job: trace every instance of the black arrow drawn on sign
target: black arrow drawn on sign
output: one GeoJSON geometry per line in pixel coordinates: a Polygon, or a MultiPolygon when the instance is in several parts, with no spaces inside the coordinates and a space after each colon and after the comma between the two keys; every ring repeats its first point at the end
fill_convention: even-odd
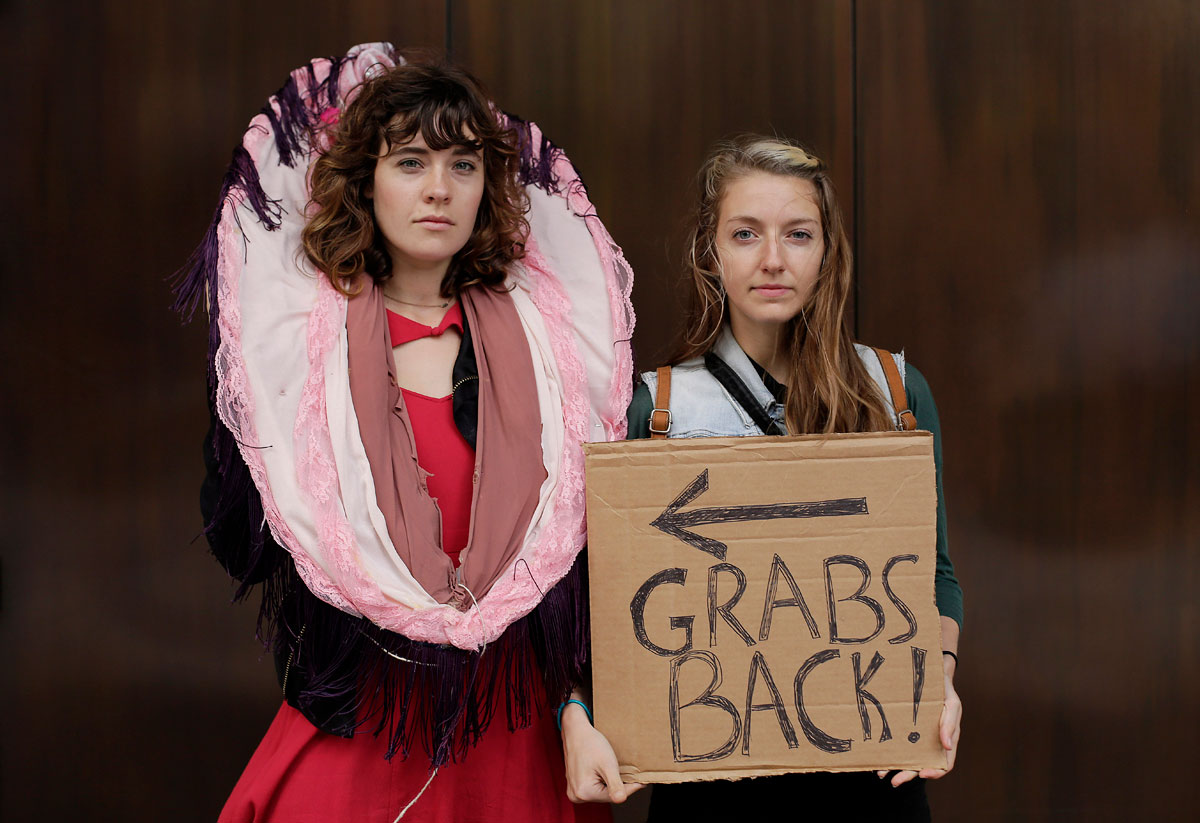
{"type": "Polygon", "coordinates": [[[703,508],[680,512],[681,508],[696,499],[708,489],[708,469],[704,469],[650,525],[720,560],[725,560],[727,549],[726,544],[690,531],[693,527],[715,523],[739,522],[794,518],[804,518],[868,514],[866,498],[844,498],[813,502],[766,504],[703,508]]]}

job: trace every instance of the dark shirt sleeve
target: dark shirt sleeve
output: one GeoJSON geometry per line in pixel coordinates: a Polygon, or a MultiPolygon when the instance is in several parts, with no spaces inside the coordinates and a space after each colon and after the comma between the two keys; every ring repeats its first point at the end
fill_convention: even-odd
{"type": "Polygon", "coordinates": [[[627,412],[628,430],[627,439],[646,439],[650,438],[649,425],[649,420],[654,404],[648,386],[644,383],[639,383],[635,388],[631,402],[627,412]]]}
{"type": "Polygon", "coordinates": [[[948,549],[946,507],[943,486],[942,443],[939,418],[936,405],[926,379],[913,365],[906,363],[905,368],[906,397],[910,408],[916,417],[918,428],[932,433],[933,437],[937,496],[935,594],[939,613],[956,621],[961,628],[963,620],[963,595],[961,587],[956,577],[948,549]]]}

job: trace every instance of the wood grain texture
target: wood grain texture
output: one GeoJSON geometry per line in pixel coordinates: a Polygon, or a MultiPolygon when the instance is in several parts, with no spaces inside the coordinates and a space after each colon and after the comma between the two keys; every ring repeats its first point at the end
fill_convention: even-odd
{"type": "Polygon", "coordinates": [[[646,3],[636,0],[565,3],[546,0],[501,5],[480,0],[456,0],[452,3],[453,55],[482,79],[504,109],[539,123],[547,135],[566,150],[581,173],[599,213],[636,272],[634,300],[640,316],[634,342],[641,369],[657,366],[681,327],[682,230],[695,196],[694,175],[714,140],[742,131],[777,133],[805,141],[830,164],[848,213],[853,213],[850,28],[850,2],[833,0],[800,4],[778,0],[752,0],[735,4],[703,0],[646,3]]]}
{"type": "Polygon", "coordinates": [[[438,48],[444,44],[445,3],[371,0],[349,4],[109,0],[91,3],[46,4],[15,0],[0,7],[0,57],[9,122],[1,132],[9,185],[1,206],[5,231],[0,319],[10,351],[3,361],[3,608],[0,625],[6,667],[2,808],[3,820],[213,821],[279,703],[274,669],[254,637],[255,605],[229,606],[232,588],[199,536],[200,442],[207,426],[203,322],[184,328],[171,312],[168,278],[199,241],[212,215],[225,166],[248,121],[293,69],[313,57],[341,53],[355,43],[383,39],[438,48]]]}
{"type": "Polygon", "coordinates": [[[847,214],[858,214],[861,337],[908,353],[929,377],[942,408],[953,552],[968,595],[960,684],[968,713],[958,769],[931,792],[938,820],[1058,820],[1176,819],[1200,806],[1191,742],[1200,723],[1200,442],[1190,422],[1200,404],[1200,148],[1200,7],[1189,0],[1149,0],[1136,4],[1028,0],[898,3],[680,0],[492,3],[470,0],[446,0],[364,0],[349,5],[122,0],[58,4],[0,3],[0,80],[12,118],[1,134],[9,196],[0,201],[6,244],[0,317],[10,348],[0,367],[5,392],[0,487],[5,722],[0,817],[10,819],[212,820],[278,704],[273,672],[253,638],[254,607],[228,608],[231,588],[196,537],[200,438],[204,435],[203,330],[170,316],[166,277],[185,259],[209,220],[229,152],[264,99],[302,61],[372,39],[438,50],[446,40],[508,110],[539,122],[580,167],[600,214],[635,268],[641,367],[653,367],[679,326],[679,240],[698,164],[714,139],[739,130],[777,131],[806,141],[831,164],[847,214]]]}
{"type": "Polygon", "coordinates": [[[1200,244],[1195,217],[1200,207],[1200,9],[1193,3],[1158,0],[1131,6],[1083,2],[858,3],[860,166],[860,334],[872,344],[903,348],[928,376],[942,409],[953,554],[968,596],[960,681],[967,717],[958,770],[932,792],[939,820],[1171,820],[1200,801],[1192,771],[1195,729],[1200,728],[1200,621],[1194,595],[1200,574],[1200,445],[1189,422],[1200,394],[1200,244]]]}

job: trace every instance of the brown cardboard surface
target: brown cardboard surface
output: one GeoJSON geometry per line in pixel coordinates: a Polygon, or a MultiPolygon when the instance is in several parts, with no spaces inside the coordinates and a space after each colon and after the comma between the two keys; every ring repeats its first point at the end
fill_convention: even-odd
{"type": "Polygon", "coordinates": [[[931,434],[915,432],[821,436],[644,440],[586,446],[595,725],[612,741],[625,781],[656,782],[738,778],[786,772],[943,767],[946,761],[936,733],[943,696],[940,623],[934,601],[936,490],[931,434]]]}

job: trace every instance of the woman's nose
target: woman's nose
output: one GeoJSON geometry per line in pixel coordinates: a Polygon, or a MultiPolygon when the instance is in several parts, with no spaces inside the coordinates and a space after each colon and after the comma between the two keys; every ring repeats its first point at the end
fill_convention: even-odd
{"type": "Polygon", "coordinates": [[[779,242],[775,239],[767,239],[763,246],[763,255],[761,263],[763,270],[769,272],[776,272],[782,270],[784,266],[779,242]]]}
{"type": "Polygon", "coordinates": [[[448,199],[450,195],[449,179],[448,172],[444,169],[436,167],[431,169],[426,179],[425,197],[429,201],[444,201],[448,199]]]}

